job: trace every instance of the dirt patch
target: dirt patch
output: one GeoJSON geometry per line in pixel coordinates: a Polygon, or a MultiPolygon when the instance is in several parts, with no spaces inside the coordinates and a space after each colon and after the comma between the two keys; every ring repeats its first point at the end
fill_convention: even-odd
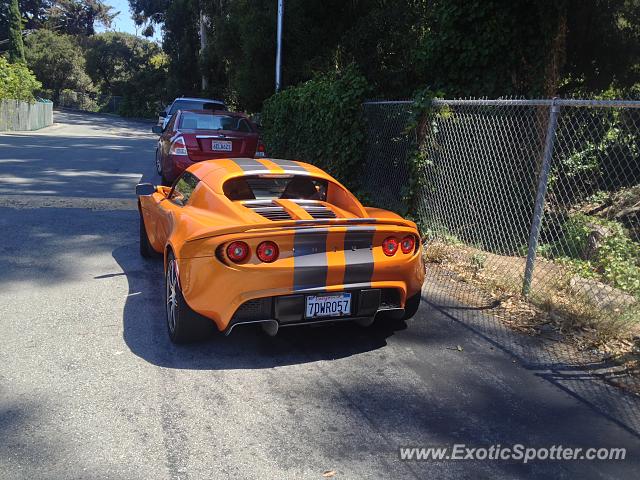
{"type": "Polygon", "coordinates": [[[447,285],[446,295],[472,308],[485,310],[511,329],[537,337],[546,342],[545,348],[564,361],[586,365],[598,364],[605,366],[594,373],[608,382],[640,394],[640,321],[638,303],[634,297],[597,281],[578,277],[566,266],[539,259],[534,270],[531,293],[527,298],[521,295],[525,259],[520,257],[501,256],[463,245],[434,242],[426,249],[427,273],[439,283],[447,285]]]}

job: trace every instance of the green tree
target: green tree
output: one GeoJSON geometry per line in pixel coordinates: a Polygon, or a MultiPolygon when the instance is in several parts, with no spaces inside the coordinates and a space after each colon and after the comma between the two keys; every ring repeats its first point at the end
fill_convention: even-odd
{"type": "Polygon", "coordinates": [[[25,53],[27,64],[42,82],[44,87],[52,90],[54,103],[59,101],[60,93],[63,89],[71,89],[83,92],[92,90],[93,86],[89,77],[85,71],[85,60],[82,50],[71,36],[58,34],[48,30],[39,30],[26,38],[26,48],[25,53]]]}
{"type": "Polygon", "coordinates": [[[29,30],[42,28],[49,15],[50,10],[57,0],[19,0],[20,11],[22,15],[25,29],[29,30]]]}
{"type": "Polygon", "coordinates": [[[87,44],[86,55],[86,70],[94,83],[101,91],[115,95],[122,95],[124,86],[134,77],[136,73],[151,66],[151,60],[154,56],[162,53],[160,47],[154,43],[131,34],[118,32],[106,32],[91,37],[87,44]]]}
{"type": "Polygon", "coordinates": [[[200,49],[199,32],[199,6],[197,0],[174,0],[169,3],[164,24],[163,48],[169,58],[169,82],[168,89],[176,95],[194,95],[201,93],[201,74],[199,53],[200,49]]]}
{"type": "MultiPolygon", "coordinates": [[[[416,90],[428,85],[449,96],[515,96],[592,95],[611,87],[629,87],[640,81],[640,0],[538,0],[487,0],[480,2],[455,0],[287,0],[285,8],[283,55],[283,86],[296,85],[322,72],[333,71],[354,63],[373,87],[375,97],[410,98],[416,90]]],[[[141,25],[163,26],[165,52],[169,55],[169,83],[175,93],[196,93],[200,91],[200,78],[203,73],[209,80],[209,95],[223,94],[240,107],[255,111],[261,108],[263,100],[273,93],[277,2],[273,0],[129,0],[136,22],[141,25]],[[208,47],[200,53],[198,24],[201,11],[208,16],[208,47]]]]}
{"type": "Polygon", "coordinates": [[[152,42],[130,34],[117,32],[108,32],[92,36],[89,40],[86,51],[86,68],[87,72],[101,92],[124,97],[122,105],[123,113],[130,116],[148,116],[157,111],[160,100],[166,97],[165,91],[167,76],[167,58],[158,45],[152,42]]]}
{"type": "Polygon", "coordinates": [[[34,75],[24,64],[20,63],[10,64],[4,57],[0,56],[0,100],[5,99],[12,99],[24,101],[34,101],[34,92],[39,89],[41,85],[34,75]]]}
{"type": "Polygon", "coordinates": [[[590,95],[607,89],[610,85],[631,86],[640,80],[640,0],[595,0],[587,2],[580,0],[542,0],[535,2],[524,0],[488,0],[481,2],[470,2],[463,0],[433,0],[430,4],[426,21],[429,30],[414,55],[419,66],[419,77],[451,96],[484,96],[493,97],[514,95],[530,97],[579,94],[590,95]]]}
{"type": "Polygon", "coordinates": [[[60,33],[65,33],[71,35],[78,35],[89,36],[95,34],[95,29],[96,25],[101,25],[106,28],[110,28],[113,18],[120,12],[113,12],[113,8],[107,5],[101,0],[55,0],[52,6],[48,11],[48,16],[45,21],[45,25],[52,29],[60,33]]]}
{"type": "Polygon", "coordinates": [[[24,48],[22,36],[22,20],[18,4],[18,0],[11,0],[9,11],[9,59],[11,63],[20,62],[24,62],[25,58],[24,53],[24,48]]]}
{"type": "Polygon", "coordinates": [[[0,40],[6,39],[8,35],[9,4],[3,1],[0,5],[0,40]]]}

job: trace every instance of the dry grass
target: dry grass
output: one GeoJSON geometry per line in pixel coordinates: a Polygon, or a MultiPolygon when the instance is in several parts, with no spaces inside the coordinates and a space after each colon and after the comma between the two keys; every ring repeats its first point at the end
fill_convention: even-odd
{"type": "MultiPolygon", "coordinates": [[[[568,267],[538,258],[533,277],[531,293],[526,297],[521,296],[525,258],[501,256],[463,245],[436,241],[428,245],[424,259],[456,273],[458,278],[483,292],[485,296],[496,301],[495,315],[512,328],[532,334],[539,333],[542,326],[550,326],[566,340],[580,349],[594,349],[610,358],[635,358],[640,351],[640,306],[637,301],[628,295],[592,280],[577,279],[568,267]]],[[[469,301],[466,297],[459,301],[469,301]]]]}

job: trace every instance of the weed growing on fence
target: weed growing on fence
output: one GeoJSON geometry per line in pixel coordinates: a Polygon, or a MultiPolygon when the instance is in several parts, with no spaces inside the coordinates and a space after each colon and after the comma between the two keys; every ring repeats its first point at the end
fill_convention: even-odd
{"type": "Polygon", "coordinates": [[[594,278],[623,291],[631,294],[640,300],[640,244],[632,240],[627,229],[618,222],[578,212],[570,215],[563,225],[561,240],[541,245],[540,253],[547,258],[555,260],[570,267],[574,273],[584,278],[594,278]]]}
{"type": "MultiPolygon", "coordinates": [[[[585,287],[583,277],[577,274],[572,266],[540,258],[534,271],[533,288],[526,301],[537,308],[533,310],[514,300],[520,299],[524,258],[494,254],[455,241],[448,241],[440,238],[429,243],[425,251],[425,261],[435,267],[453,272],[460,281],[472,286],[484,295],[502,302],[508,301],[512,308],[523,310],[523,315],[518,315],[511,311],[512,317],[520,319],[521,326],[533,327],[537,324],[553,322],[561,333],[575,336],[579,333],[583,347],[601,347],[609,342],[632,338],[640,333],[640,306],[634,298],[594,280],[592,285],[585,287]],[[603,292],[600,297],[594,292],[603,292]]],[[[465,298],[459,299],[469,303],[469,293],[465,291],[465,298]]]]}

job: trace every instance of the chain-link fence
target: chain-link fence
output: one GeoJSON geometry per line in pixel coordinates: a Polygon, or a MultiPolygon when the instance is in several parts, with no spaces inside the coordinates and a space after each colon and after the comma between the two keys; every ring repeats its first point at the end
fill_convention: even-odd
{"type": "MultiPolygon", "coordinates": [[[[78,92],[70,90],[62,90],[54,102],[56,107],[82,111],[118,114],[124,97],[105,94],[99,94],[82,92],[78,92]]],[[[50,90],[42,90],[39,95],[46,98],[55,98],[54,92],[50,90]]]]}
{"type": "Polygon", "coordinates": [[[52,125],[53,121],[53,104],[49,101],[40,101],[32,103],[16,100],[6,99],[0,101],[0,132],[5,131],[26,131],[37,130],[52,125]]]}
{"type": "Polygon", "coordinates": [[[545,362],[592,364],[596,360],[607,376],[640,392],[640,381],[629,373],[638,372],[637,362],[627,360],[639,351],[640,311],[640,102],[559,100],[436,100],[428,117],[420,119],[418,128],[408,129],[412,102],[366,102],[363,107],[369,136],[362,184],[373,204],[415,216],[425,234],[428,271],[427,294],[435,304],[457,308],[457,315],[471,322],[489,322],[494,332],[505,325],[560,340],[544,349],[545,362]],[[422,186],[413,209],[403,202],[412,172],[406,158],[418,151],[422,186]]]}

